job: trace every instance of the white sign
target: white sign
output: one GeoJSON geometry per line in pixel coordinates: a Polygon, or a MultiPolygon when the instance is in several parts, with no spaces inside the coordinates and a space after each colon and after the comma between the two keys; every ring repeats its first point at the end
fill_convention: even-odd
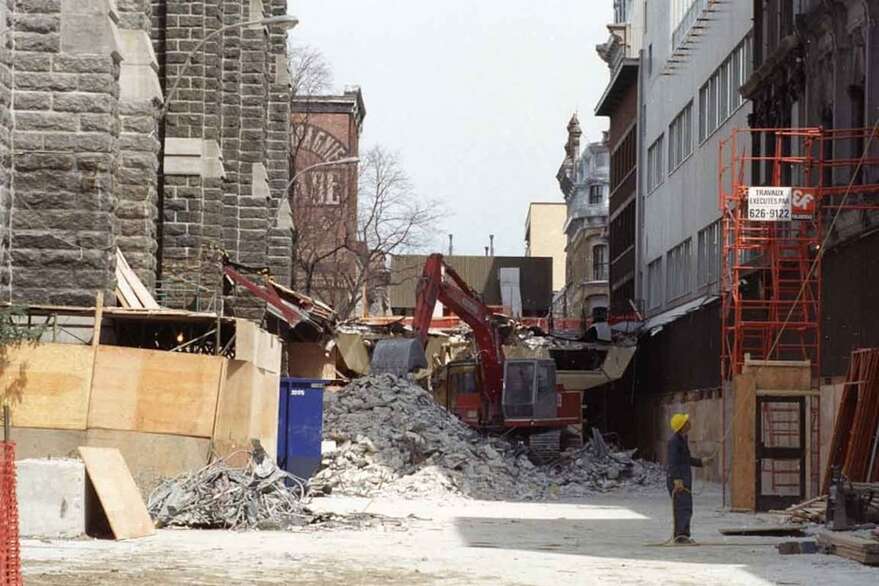
{"type": "Polygon", "coordinates": [[[788,187],[748,187],[748,219],[752,221],[775,222],[786,222],[791,220],[791,197],[792,189],[788,187]]]}

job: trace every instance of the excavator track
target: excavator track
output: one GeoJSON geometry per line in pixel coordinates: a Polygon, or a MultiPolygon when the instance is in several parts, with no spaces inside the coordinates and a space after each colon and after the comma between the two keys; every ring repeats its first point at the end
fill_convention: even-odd
{"type": "Polygon", "coordinates": [[[531,433],[528,438],[528,444],[532,459],[541,464],[549,463],[554,460],[558,459],[560,453],[561,433],[560,428],[531,433]]]}

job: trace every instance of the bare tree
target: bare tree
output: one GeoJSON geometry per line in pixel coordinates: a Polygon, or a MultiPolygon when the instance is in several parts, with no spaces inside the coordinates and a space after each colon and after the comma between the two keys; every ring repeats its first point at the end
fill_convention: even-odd
{"type": "Polygon", "coordinates": [[[331,88],[333,83],[332,69],[329,63],[321,51],[313,46],[291,42],[288,49],[292,96],[317,95],[328,92],[331,88]]]}
{"type": "Polygon", "coordinates": [[[440,229],[441,223],[446,214],[440,202],[424,199],[418,196],[397,155],[380,146],[375,146],[362,155],[358,188],[357,247],[351,251],[357,256],[355,270],[345,274],[347,297],[344,304],[336,309],[342,317],[349,317],[360,302],[369,306],[370,291],[389,285],[387,265],[391,255],[422,251],[429,245],[440,229]]]}
{"type": "Polygon", "coordinates": [[[392,255],[422,250],[430,244],[446,214],[440,202],[425,200],[417,195],[397,155],[377,145],[362,155],[356,189],[348,189],[347,180],[354,180],[353,171],[337,170],[331,185],[326,184],[332,172],[315,173],[312,179],[298,182],[294,193],[296,236],[294,244],[294,272],[297,276],[296,287],[308,295],[316,295],[324,301],[333,305],[342,319],[348,318],[361,303],[370,304],[370,293],[390,285],[387,264],[392,255]]]}

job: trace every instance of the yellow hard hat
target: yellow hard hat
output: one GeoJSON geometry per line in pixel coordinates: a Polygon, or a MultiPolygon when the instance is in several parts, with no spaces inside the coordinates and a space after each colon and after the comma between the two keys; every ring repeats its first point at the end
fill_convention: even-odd
{"type": "Polygon", "coordinates": [[[689,416],[684,413],[675,413],[670,420],[670,424],[673,431],[676,432],[680,431],[689,420],[689,416]]]}

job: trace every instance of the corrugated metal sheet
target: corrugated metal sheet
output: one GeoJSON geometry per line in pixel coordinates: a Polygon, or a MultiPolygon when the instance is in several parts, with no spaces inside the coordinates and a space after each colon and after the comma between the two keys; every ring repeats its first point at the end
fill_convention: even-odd
{"type": "MultiPolygon", "coordinates": [[[[520,273],[522,308],[525,315],[543,315],[548,314],[552,296],[552,257],[446,256],[445,261],[458,272],[469,285],[483,296],[483,302],[489,305],[502,305],[498,271],[502,268],[518,268],[520,273]]],[[[423,255],[400,255],[392,257],[390,295],[391,307],[405,310],[415,308],[415,288],[427,256],[423,255]]]]}

